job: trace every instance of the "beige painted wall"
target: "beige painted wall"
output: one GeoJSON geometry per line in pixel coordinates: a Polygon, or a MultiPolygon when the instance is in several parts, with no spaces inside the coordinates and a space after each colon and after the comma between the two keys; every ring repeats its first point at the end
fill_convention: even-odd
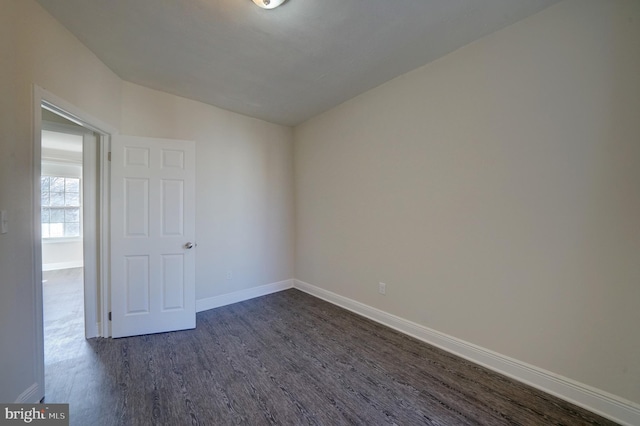
{"type": "Polygon", "coordinates": [[[124,82],[122,94],[122,133],[131,135],[194,140],[197,154],[196,224],[197,236],[196,298],[200,300],[248,288],[293,278],[293,150],[292,129],[234,113],[211,106],[124,82]],[[227,271],[232,271],[232,279],[227,279],[227,271]]]}
{"type": "Polygon", "coordinates": [[[0,234],[0,341],[4,343],[0,352],[0,401],[11,402],[36,382],[37,352],[35,287],[32,250],[33,232],[32,84],[40,86],[106,124],[132,134],[196,140],[198,149],[197,194],[198,257],[197,298],[204,298],[254,286],[291,278],[293,270],[292,130],[173,96],[140,88],[122,81],[33,0],[0,0],[0,208],[9,214],[9,234],[0,234]],[[226,280],[227,269],[233,269],[233,280],[226,280]]]}
{"type": "Polygon", "coordinates": [[[0,235],[0,341],[4,342],[0,354],[0,401],[11,402],[36,382],[36,371],[37,364],[35,311],[36,307],[32,244],[34,238],[32,202],[33,186],[32,133],[32,87],[34,83],[47,89],[101,120],[117,127],[120,119],[120,95],[121,81],[75,38],[32,0],[0,0],[0,115],[0,209],[7,209],[9,217],[9,233],[0,235]]]}
{"type": "MultiPolygon", "coordinates": [[[[640,403],[640,348],[637,326],[640,322],[640,229],[638,119],[640,88],[638,48],[640,3],[633,1],[570,0],[369,92],[299,127],[295,133],[297,278],[475,343],[640,403]],[[385,298],[376,293],[378,280],[389,284],[385,298]]],[[[198,148],[198,263],[212,263],[197,271],[199,299],[290,277],[291,229],[285,225],[291,218],[291,133],[286,129],[123,82],[32,0],[0,0],[0,209],[8,210],[10,232],[0,235],[0,342],[11,342],[0,350],[0,401],[11,401],[35,382],[35,312],[32,246],[32,83],[45,88],[102,121],[131,134],[196,140],[198,148]],[[223,275],[232,268],[235,278],[229,282],[223,275]]]]}
{"type": "Polygon", "coordinates": [[[640,2],[631,0],[568,0],[368,92],[295,128],[296,278],[486,348],[640,403],[640,119],[640,2]],[[377,294],[379,281],[387,283],[387,296],[377,294]]]}

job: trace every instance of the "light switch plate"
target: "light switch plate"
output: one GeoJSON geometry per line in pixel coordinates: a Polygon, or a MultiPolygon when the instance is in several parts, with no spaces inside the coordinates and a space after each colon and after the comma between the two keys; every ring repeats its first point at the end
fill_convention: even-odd
{"type": "Polygon", "coordinates": [[[7,212],[6,210],[2,210],[1,212],[0,210],[0,234],[4,234],[8,233],[8,217],[7,212]]]}

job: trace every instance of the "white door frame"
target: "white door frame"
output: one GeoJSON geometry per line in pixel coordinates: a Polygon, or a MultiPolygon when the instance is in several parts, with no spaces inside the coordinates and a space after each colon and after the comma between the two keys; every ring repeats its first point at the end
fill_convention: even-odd
{"type": "Polygon", "coordinates": [[[100,324],[97,330],[97,336],[106,337],[110,336],[108,314],[110,307],[109,270],[109,194],[110,171],[107,160],[110,146],[111,135],[118,133],[115,128],[91,116],[65,100],[34,84],[33,89],[33,129],[32,140],[33,152],[32,163],[33,195],[32,254],[33,262],[32,277],[36,299],[35,319],[36,329],[36,375],[41,399],[44,395],[44,343],[43,320],[43,306],[41,236],[41,196],[40,192],[42,115],[41,110],[43,106],[69,119],[98,134],[98,141],[100,192],[97,196],[100,206],[98,211],[100,246],[95,248],[98,254],[99,260],[98,272],[100,300],[100,307],[97,303],[97,292],[88,295],[95,299],[89,302],[98,307],[97,318],[100,324]]]}

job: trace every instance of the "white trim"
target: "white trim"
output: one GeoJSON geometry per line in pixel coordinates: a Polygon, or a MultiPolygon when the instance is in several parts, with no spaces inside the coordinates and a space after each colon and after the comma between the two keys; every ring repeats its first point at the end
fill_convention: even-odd
{"type": "Polygon", "coordinates": [[[423,341],[509,377],[529,385],[624,425],[640,425],[640,405],[609,393],[495,352],[467,342],[350,299],[299,280],[294,280],[294,287],[302,291],[423,341]]]}
{"type": "Polygon", "coordinates": [[[84,268],[83,273],[85,338],[89,339],[98,336],[98,331],[94,326],[98,320],[99,311],[97,295],[100,281],[98,276],[100,262],[99,255],[100,251],[99,222],[97,218],[100,204],[98,200],[98,188],[100,188],[100,182],[98,174],[98,165],[100,147],[98,138],[94,132],[88,132],[82,135],[82,174],[81,181],[82,199],[81,232],[83,236],[82,242],[83,254],[82,260],[84,268]]]}
{"type": "Polygon", "coordinates": [[[113,131],[109,134],[100,134],[98,137],[98,153],[100,160],[98,166],[98,170],[100,182],[98,198],[100,205],[98,213],[99,217],[100,251],[99,259],[100,263],[98,275],[99,279],[100,303],[97,319],[99,325],[97,337],[111,337],[111,324],[108,318],[111,307],[110,300],[111,285],[110,260],[110,167],[109,155],[111,148],[110,136],[117,132],[113,131]]]}
{"type": "Polygon", "coordinates": [[[66,269],[83,267],[83,260],[78,260],[76,261],[72,261],[55,263],[43,264],[42,267],[42,271],[48,271],[66,269]]]}
{"type": "Polygon", "coordinates": [[[38,403],[42,398],[38,396],[41,394],[39,384],[36,382],[31,385],[16,398],[15,403],[21,404],[32,403],[38,403]]]}
{"type": "Polygon", "coordinates": [[[196,300],[196,312],[199,312],[224,306],[281,291],[292,288],[294,287],[293,279],[290,279],[273,283],[225,294],[218,296],[196,300]]]}
{"type": "Polygon", "coordinates": [[[33,106],[39,109],[43,101],[46,105],[48,110],[58,113],[68,119],[73,119],[81,123],[84,128],[103,134],[109,135],[118,133],[117,129],[109,124],[87,114],[70,103],[45,89],[38,86],[34,85],[35,90],[41,102],[33,106]]]}
{"type": "Polygon", "coordinates": [[[33,85],[33,100],[32,141],[33,151],[32,164],[33,194],[31,210],[33,217],[31,232],[33,266],[32,273],[35,299],[35,322],[36,326],[35,337],[34,372],[36,383],[20,395],[21,398],[31,389],[38,394],[34,395],[38,401],[44,397],[45,378],[44,373],[44,344],[43,311],[42,260],[41,204],[41,135],[42,121],[41,104],[46,95],[43,88],[33,85]]]}
{"type": "Polygon", "coordinates": [[[51,237],[49,238],[42,238],[42,244],[46,245],[47,244],[56,244],[75,243],[79,243],[83,242],[83,238],[81,237],[51,237]]]}

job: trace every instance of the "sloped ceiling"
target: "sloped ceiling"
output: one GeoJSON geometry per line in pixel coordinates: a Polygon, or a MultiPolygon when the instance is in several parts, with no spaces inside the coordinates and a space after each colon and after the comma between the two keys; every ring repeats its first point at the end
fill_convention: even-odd
{"type": "Polygon", "coordinates": [[[294,126],[363,92],[442,56],[479,38],[511,24],[558,2],[553,0],[289,0],[275,10],[260,9],[248,0],[37,0],[41,5],[73,33],[109,67],[124,80],[206,103],[278,124],[294,126]]]}

